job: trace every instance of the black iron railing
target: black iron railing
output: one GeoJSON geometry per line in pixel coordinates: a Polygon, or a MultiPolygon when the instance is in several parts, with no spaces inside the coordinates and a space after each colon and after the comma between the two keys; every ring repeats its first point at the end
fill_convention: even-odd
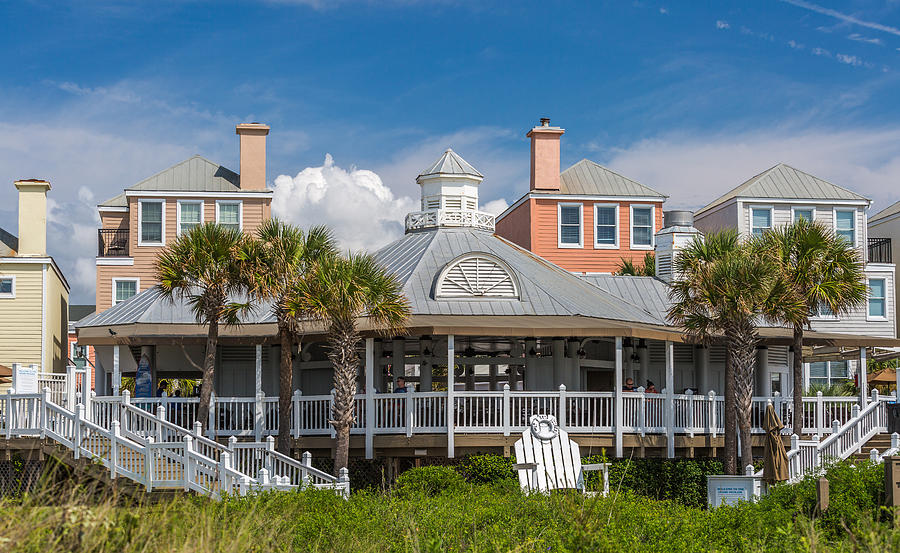
{"type": "Polygon", "coordinates": [[[892,263],[891,240],[890,238],[868,238],[868,262],[873,263],[892,263]]]}
{"type": "Polygon", "coordinates": [[[98,257],[121,257],[129,255],[129,229],[98,229],[98,257]]]}

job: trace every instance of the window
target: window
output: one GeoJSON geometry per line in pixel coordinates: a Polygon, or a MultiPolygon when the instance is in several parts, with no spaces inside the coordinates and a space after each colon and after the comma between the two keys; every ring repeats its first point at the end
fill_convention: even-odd
{"type": "Polygon", "coordinates": [[[573,248],[582,247],[583,243],[582,220],[582,204],[558,204],[558,235],[559,241],[558,246],[561,248],[573,248]]]}
{"type": "Polygon", "coordinates": [[[140,230],[139,241],[139,245],[162,245],[164,233],[164,201],[160,200],[139,200],[139,224],[140,230]]]}
{"type": "Polygon", "coordinates": [[[204,205],[202,201],[179,201],[177,207],[178,235],[187,232],[203,223],[203,207],[204,205]]]}
{"type": "Polygon", "coordinates": [[[113,294],[112,305],[116,305],[118,303],[129,299],[137,294],[139,286],[139,279],[114,279],[112,281],[113,294]]]}
{"type": "Polygon", "coordinates": [[[804,208],[793,208],[793,222],[803,219],[809,222],[813,222],[815,218],[815,212],[814,208],[810,207],[811,208],[802,207],[804,208]]]}
{"type": "Polygon", "coordinates": [[[813,310],[810,314],[811,318],[836,320],[836,316],[829,306],[825,304],[819,304],[817,308],[813,310]]]}
{"type": "Polygon", "coordinates": [[[751,208],[751,234],[754,236],[759,236],[772,228],[772,208],[751,208]]]}
{"type": "Polygon", "coordinates": [[[653,245],[654,219],[654,208],[651,206],[631,206],[631,247],[634,249],[650,249],[653,245]]]}
{"type": "Polygon", "coordinates": [[[839,210],[835,209],[835,230],[837,235],[843,237],[848,240],[851,245],[856,245],[855,221],[856,217],[856,210],[839,210]]]}
{"type": "Polygon", "coordinates": [[[607,205],[595,204],[595,246],[603,248],[618,248],[618,205],[607,205]]]}
{"type": "Polygon", "coordinates": [[[15,298],[15,276],[2,276],[0,279],[0,298],[7,299],[11,299],[15,298]]]}
{"type": "Polygon", "coordinates": [[[216,222],[221,225],[238,230],[242,230],[242,203],[230,201],[218,201],[216,204],[216,222]]]}
{"type": "Polygon", "coordinates": [[[809,384],[814,385],[830,386],[849,379],[848,361],[824,361],[822,362],[815,362],[809,363],[809,384]]]}
{"type": "Polygon", "coordinates": [[[869,317],[874,318],[886,318],[886,306],[885,279],[869,279],[868,313],[869,317]]]}

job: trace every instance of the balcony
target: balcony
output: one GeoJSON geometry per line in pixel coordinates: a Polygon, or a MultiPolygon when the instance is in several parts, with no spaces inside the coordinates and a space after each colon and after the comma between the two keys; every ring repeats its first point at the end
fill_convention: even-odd
{"type": "Polygon", "coordinates": [[[129,229],[98,229],[98,257],[125,257],[129,256],[129,229]]]}
{"type": "Polygon", "coordinates": [[[448,209],[435,209],[423,211],[408,213],[405,222],[406,232],[437,227],[472,227],[493,232],[495,228],[495,216],[489,213],[472,210],[448,209]]]}
{"type": "Polygon", "coordinates": [[[890,238],[868,238],[867,259],[869,263],[892,263],[891,240],[890,238]]]}

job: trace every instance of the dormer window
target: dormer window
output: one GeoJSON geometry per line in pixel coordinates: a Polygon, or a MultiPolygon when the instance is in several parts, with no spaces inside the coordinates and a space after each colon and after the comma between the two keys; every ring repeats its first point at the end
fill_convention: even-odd
{"type": "Polygon", "coordinates": [[[518,298],[518,288],[511,271],[502,261],[488,254],[479,253],[467,255],[448,264],[438,277],[435,294],[438,299],[483,298],[518,298]]]}

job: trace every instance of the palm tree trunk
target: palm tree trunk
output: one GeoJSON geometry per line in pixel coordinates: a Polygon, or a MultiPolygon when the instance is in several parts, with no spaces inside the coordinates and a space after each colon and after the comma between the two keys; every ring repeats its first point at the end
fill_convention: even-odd
{"type": "Polygon", "coordinates": [[[334,370],[334,398],[331,422],[336,432],[334,474],[338,475],[340,469],[348,466],[350,430],[355,418],[355,408],[354,398],[356,391],[359,359],[356,348],[361,338],[356,330],[354,320],[347,321],[334,321],[329,332],[329,358],[334,370]]]}
{"type": "Polygon", "coordinates": [[[795,325],[793,331],[793,349],[794,351],[792,364],[793,380],[793,410],[792,419],[793,433],[798,436],[802,436],[803,420],[803,397],[804,393],[803,382],[803,356],[802,352],[803,334],[803,328],[799,325],[795,325]]]}
{"type": "Polygon", "coordinates": [[[737,464],[737,408],[736,404],[734,380],[735,376],[734,357],[732,354],[732,348],[728,345],[726,352],[725,392],[724,433],[724,469],[726,474],[732,475],[736,474],[737,464]]]}
{"type": "Polygon", "coordinates": [[[292,335],[288,326],[283,324],[279,326],[280,345],[281,349],[280,355],[279,378],[279,429],[277,441],[277,451],[286,455],[290,455],[291,445],[291,422],[293,379],[293,369],[291,355],[293,343],[292,335]]]}
{"type": "Polygon", "coordinates": [[[209,316],[208,329],[208,333],[201,385],[201,392],[197,418],[204,426],[208,425],[212,390],[214,385],[214,376],[218,334],[218,315],[209,316]]]}
{"type": "Polygon", "coordinates": [[[734,363],[735,389],[735,401],[737,409],[738,426],[740,430],[741,442],[741,469],[752,463],[753,458],[750,436],[753,385],[756,365],[756,352],[758,339],[754,328],[751,322],[747,321],[737,326],[730,334],[729,338],[734,363]]]}

